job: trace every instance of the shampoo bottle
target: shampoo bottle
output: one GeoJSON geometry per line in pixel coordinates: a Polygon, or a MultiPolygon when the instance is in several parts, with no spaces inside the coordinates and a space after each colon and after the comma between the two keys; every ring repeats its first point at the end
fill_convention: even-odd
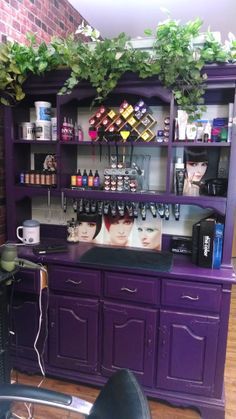
{"type": "Polygon", "coordinates": [[[88,178],[86,170],[86,168],[83,173],[82,180],[82,185],[83,187],[87,187],[88,185],[88,178]]]}
{"type": "Polygon", "coordinates": [[[100,177],[97,169],[95,172],[95,173],[93,181],[93,185],[95,188],[99,188],[100,186],[100,177]]]}
{"type": "Polygon", "coordinates": [[[81,187],[82,185],[82,177],[80,169],[79,168],[76,176],[76,186],[81,187]]]}
{"type": "Polygon", "coordinates": [[[185,172],[185,167],[183,162],[181,158],[178,158],[176,163],[175,164],[175,189],[175,193],[178,195],[182,195],[183,193],[184,184],[185,172]]]}
{"type": "Polygon", "coordinates": [[[88,187],[93,187],[94,185],[94,177],[91,169],[90,169],[88,177],[88,187]]]}

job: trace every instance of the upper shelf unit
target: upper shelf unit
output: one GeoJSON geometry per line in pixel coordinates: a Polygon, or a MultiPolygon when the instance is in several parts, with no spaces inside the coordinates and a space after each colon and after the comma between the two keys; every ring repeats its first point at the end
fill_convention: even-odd
{"type": "MultiPolygon", "coordinates": [[[[10,154],[15,156],[15,161],[10,163],[12,168],[9,181],[12,185],[22,187],[20,181],[22,172],[35,170],[35,156],[48,153],[56,156],[57,164],[57,191],[63,190],[66,194],[71,193],[74,197],[84,195],[91,195],[94,190],[83,191],[83,189],[70,191],[70,177],[86,164],[80,161],[84,158],[91,161],[94,157],[109,160],[111,154],[123,155],[122,158],[132,161],[132,156],[137,153],[150,155],[155,164],[156,176],[162,176],[161,187],[152,180],[142,193],[140,189],[126,197],[132,200],[144,199],[149,200],[153,199],[154,194],[156,201],[185,203],[195,204],[205,207],[213,208],[224,214],[226,206],[226,197],[198,196],[175,196],[175,163],[180,158],[184,160],[185,151],[188,147],[199,148],[203,147],[208,151],[208,155],[214,154],[217,159],[227,159],[227,164],[229,168],[231,143],[227,142],[207,143],[198,143],[194,141],[175,139],[175,120],[177,113],[177,108],[171,92],[161,86],[160,82],[155,77],[145,80],[140,79],[133,74],[128,74],[120,80],[118,85],[106,101],[105,106],[109,107],[118,106],[125,101],[135,104],[142,97],[149,107],[158,109],[156,118],[157,124],[149,129],[156,132],[160,127],[160,111],[169,118],[169,137],[164,141],[159,143],[155,137],[148,141],[141,140],[142,131],[139,132],[140,138],[123,140],[117,139],[90,141],[88,134],[88,126],[85,130],[84,141],[61,141],[61,128],[65,116],[75,120],[81,117],[81,111],[88,122],[92,112],[89,107],[95,92],[86,82],[82,82],[68,95],[61,96],[57,94],[69,74],[65,70],[47,74],[43,80],[33,77],[25,84],[27,95],[25,100],[12,110],[8,110],[7,115],[11,129],[11,144],[7,143],[10,154]],[[50,101],[52,105],[54,114],[57,118],[57,141],[23,141],[19,139],[17,126],[22,122],[32,119],[32,110],[36,100],[50,101]],[[160,166],[156,163],[157,159],[162,162],[160,166]],[[161,195],[156,191],[153,195],[153,191],[161,190],[161,195]]],[[[219,104],[227,107],[227,103],[233,103],[235,92],[233,78],[235,67],[227,66],[224,76],[218,67],[212,66],[206,69],[209,73],[208,88],[205,95],[206,104],[212,107],[219,104]]],[[[154,164],[148,168],[154,180],[154,164]]],[[[120,199],[120,194],[115,198],[115,194],[110,191],[110,200],[111,199],[120,199]]],[[[211,172],[211,177],[217,177],[217,170],[211,172]]],[[[27,188],[29,194],[34,185],[30,184],[27,188]]],[[[104,167],[100,166],[103,175],[104,167]]],[[[94,191],[94,197],[99,192],[94,191]]],[[[109,196],[107,192],[103,198],[109,196]]],[[[100,197],[103,191],[99,191],[100,197]]]]}
{"type": "MultiPolygon", "coordinates": [[[[134,74],[127,74],[121,78],[117,86],[102,105],[116,111],[125,100],[134,105],[141,99],[150,107],[157,123],[153,126],[151,116],[148,120],[148,127],[155,132],[162,129],[165,118],[169,118],[169,131],[165,141],[159,143],[154,135],[149,142],[142,138],[142,128],[138,133],[136,140],[131,137],[124,142],[116,139],[92,141],[88,135],[89,121],[95,110],[90,107],[96,92],[87,82],[81,81],[71,94],[62,96],[57,94],[70,74],[69,70],[58,70],[47,74],[43,77],[30,77],[23,87],[27,97],[14,108],[6,108],[5,117],[6,185],[7,192],[8,238],[14,240],[16,227],[26,216],[31,217],[33,199],[41,196],[50,202],[50,194],[59,198],[62,193],[70,199],[113,200],[121,200],[139,202],[148,202],[190,205],[194,205],[204,208],[210,208],[225,216],[225,235],[228,244],[232,242],[233,209],[236,204],[235,178],[236,140],[235,119],[233,120],[231,142],[199,143],[195,141],[181,140],[175,136],[175,121],[178,109],[171,91],[164,88],[156,77],[141,79],[134,74]],[[176,194],[176,163],[180,160],[186,164],[185,155],[189,148],[208,155],[211,168],[207,178],[216,178],[223,175],[228,182],[227,194],[215,196],[201,195],[197,196],[176,194]],[[106,169],[110,167],[113,156],[121,158],[122,162],[135,163],[141,171],[143,179],[136,191],[95,189],[91,187],[85,190],[72,188],[71,181],[79,168],[93,171],[97,168],[102,179],[106,169]],[[32,121],[35,101],[46,101],[51,103],[53,110],[53,116],[57,118],[57,141],[22,141],[18,133],[18,126],[23,122],[32,121]],[[54,155],[57,163],[56,184],[50,185],[22,185],[20,181],[22,172],[35,170],[35,161],[41,161],[41,156],[46,154],[54,155]],[[78,121],[81,117],[86,123],[84,131],[84,141],[61,141],[61,127],[66,116],[78,121]]],[[[235,104],[236,65],[210,65],[202,70],[208,74],[205,102],[211,115],[206,114],[203,118],[215,118],[226,117],[220,110],[226,110],[229,103],[235,104]]],[[[230,257],[230,249],[227,243],[223,261],[228,261],[230,257]]]]}

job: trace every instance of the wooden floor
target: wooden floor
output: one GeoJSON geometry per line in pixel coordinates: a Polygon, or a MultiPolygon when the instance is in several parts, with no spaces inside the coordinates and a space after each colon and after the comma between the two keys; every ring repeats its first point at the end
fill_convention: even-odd
{"type": "MultiPolygon", "coordinates": [[[[226,412],[225,419],[236,419],[236,285],[233,288],[231,303],[231,309],[229,329],[226,366],[225,373],[226,412]]],[[[78,396],[88,401],[93,402],[100,390],[90,387],[82,386],[82,385],[64,381],[46,378],[41,386],[44,387],[78,396]]],[[[46,408],[42,406],[34,406],[33,408],[32,416],[29,416],[26,406],[17,404],[15,405],[13,411],[19,416],[17,417],[26,418],[32,417],[35,419],[53,419],[62,418],[60,419],[74,418],[80,419],[84,416],[72,413],[68,413],[60,409],[46,408]]],[[[200,417],[200,415],[192,410],[188,409],[175,408],[163,405],[153,401],[150,401],[150,407],[153,419],[196,419],[200,417]]],[[[32,385],[38,385],[41,380],[41,376],[29,376],[17,372],[13,372],[12,378],[17,380],[19,382],[32,385]]]]}

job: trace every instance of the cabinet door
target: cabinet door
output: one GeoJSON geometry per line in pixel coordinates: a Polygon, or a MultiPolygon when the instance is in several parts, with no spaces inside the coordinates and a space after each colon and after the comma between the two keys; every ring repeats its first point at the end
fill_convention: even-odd
{"type": "Polygon", "coordinates": [[[65,369],[70,369],[75,371],[88,372],[93,373],[97,371],[98,335],[98,317],[99,305],[97,300],[93,300],[70,297],[56,296],[50,297],[49,326],[49,343],[50,347],[49,356],[49,364],[65,369]]]}
{"type": "MultiPolygon", "coordinates": [[[[34,348],[34,344],[39,328],[39,310],[38,297],[30,294],[15,294],[12,305],[10,309],[10,348],[13,359],[13,366],[21,368],[21,359],[38,362],[36,352],[34,348]]],[[[41,331],[37,345],[40,354],[43,348],[43,342],[45,337],[45,333],[44,312],[43,314],[41,331]]],[[[44,303],[43,305],[43,312],[44,310],[44,303]]]]}
{"type": "Polygon", "coordinates": [[[160,318],[160,330],[158,352],[158,372],[157,383],[158,387],[168,390],[180,391],[208,396],[212,394],[214,390],[214,381],[216,365],[217,343],[219,324],[219,318],[200,315],[193,315],[185,313],[177,313],[166,311],[161,311],[160,318]]]}
{"type": "Polygon", "coordinates": [[[116,371],[122,368],[128,368],[134,372],[138,376],[141,383],[147,386],[152,386],[154,378],[154,361],[156,342],[156,331],[157,315],[156,310],[150,309],[146,309],[125,305],[120,305],[105,303],[103,314],[103,337],[102,360],[102,370],[103,374],[109,376],[116,371]]]}

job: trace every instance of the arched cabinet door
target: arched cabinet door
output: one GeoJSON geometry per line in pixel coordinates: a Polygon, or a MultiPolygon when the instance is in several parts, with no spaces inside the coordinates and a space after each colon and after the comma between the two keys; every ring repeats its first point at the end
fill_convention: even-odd
{"type": "Polygon", "coordinates": [[[103,356],[101,368],[103,375],[110,376],[116,371],[122,368],[128,368],[133,371],[143,385],[152,386],[154,378],[154,365],[156,341],[156,332],[157,314],[156,310],[126,305],[120,305],[109,303],[105,303],[103,313],[103,347],[102,352],[103,356]]]}
{"type": "Polygon", "coordinates": [[[49,322],[49,344],[50,348],[49,355],[49,361],[51,366],[57,367],[61,370],[67,370],[94,373],[97,371],[98,338],[98,318],[99,304],[97,300],[92,300],[84,298],[57,296],[52,296],[50,299],[49,322]]]}
{"type": "Polygon", "coordinates": [[[161,310],[160,317],[160,331],[158,347],[158,366],[159,364],[157,383],[158,388],[169,390],[178,391],[211,396],[214,390],[214,383],[216,363],[218,333],[219,329],[219,317],[215,316],[208,316],[161,310]]]}

